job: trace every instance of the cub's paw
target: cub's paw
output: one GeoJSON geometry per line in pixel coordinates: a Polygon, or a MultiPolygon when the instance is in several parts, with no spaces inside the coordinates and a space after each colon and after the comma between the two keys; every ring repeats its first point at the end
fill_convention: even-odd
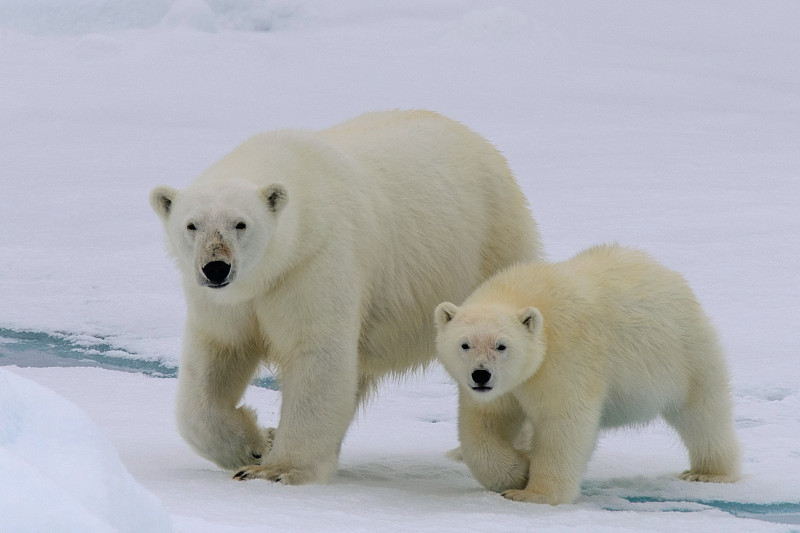
{"type": "Polygon", "coordinates": [[[288,467],[264,465],[252,465],[239,470],[233,477],[233,479],[243,481],[253,479],[262,479],[289,485],[299,485],[314,482],[314,476],[310,473],[301,469],[288,467]]]}
{"type": "Polygon", "coordinates": [[[555,505],[551,500],[544,495],[523,489],[508,489],[500,494],[507,499],[520,502],[555,505]]]}
{"type": "Polygon", "coordinates": [[[693,482],[724,483],[732,483],[737,481],[739,477],[735,475],[721,474],[712,474],[700,472],[693,470],[686,470],[678,476],[681,480],[693,482]]]}

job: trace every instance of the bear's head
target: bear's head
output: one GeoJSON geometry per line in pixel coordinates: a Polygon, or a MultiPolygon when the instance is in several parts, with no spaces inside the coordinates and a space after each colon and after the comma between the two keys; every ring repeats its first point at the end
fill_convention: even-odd
{"type": "Polygon", "coordinates": [[[545,348],[543,333],[543,316],[537,308],[529,307],[519,310],[499,305],[467,305],[460,307],[445,301],[435,309],[437,355],[445,368],[460,386],[469,391],[475,399],[489,401],[510,392],[535,374],[544,360],[545,348]]]}
{"type": "Polygon", "coordinates": [[[150,204],[163,221],[169,247],[186,281],[192,281],[205,290],[225,292],[227,286],[244,285],[244,280],[258,275],[258,267],[275,233],[279,214],[289,199],[284,185],[277,184],[261,187],[247,180],[226,180],[202,184],[194,184],[181,191],[167,186],[156,187],[150,194],[150,204]]]}

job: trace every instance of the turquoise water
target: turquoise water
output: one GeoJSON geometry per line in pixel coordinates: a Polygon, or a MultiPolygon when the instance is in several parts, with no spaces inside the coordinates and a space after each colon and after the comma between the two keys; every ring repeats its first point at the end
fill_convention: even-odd
{"type": "MultiPolygon", "coordinates": [[[[145,360],[133,353],[114,347],[102,337],[79,337],[63,333],[50,334],[38,332],[13,330],[0,327],[0,366],[45,367],[91,366],[120,371],[135,372],[155,377],[168,378],[177,378],[177,367],[168,365],[158,361],[145,360]]],[[[253,384],[260,387],[277,390],[278,386],[274,378],[269,375],[254,380],[253,384]]]]}
{"type": "Polygon", "coordinates": [[[675,512],[696,512],[698,505],[704,507],[715,508],[741,518],[748,518],[788,524],[800,524],[800,502],[781,502],[761,504],[753,503],[712,500],[694,500],[676,501],[665,499],[649,497],[625,497],[626,500],[632,503],[659,503],[667,506],[663,510],[675,512]]]}

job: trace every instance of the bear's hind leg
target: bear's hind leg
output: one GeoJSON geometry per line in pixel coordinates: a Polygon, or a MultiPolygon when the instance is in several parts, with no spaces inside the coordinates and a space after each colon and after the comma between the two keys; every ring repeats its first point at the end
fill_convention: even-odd
{"type": "Polygon", "coordinates": [[[737,481],[740,476],[740,450],[733,426],[731,402],[727,385],[720,381],[711,386],[707,383],[697,386],[689,401],[678,410],[663,413],[665,420],[678,432],[688,451],[690,460],[690,469],[680,474],[680,479],[692,481],[728,483],[737,481]]]}

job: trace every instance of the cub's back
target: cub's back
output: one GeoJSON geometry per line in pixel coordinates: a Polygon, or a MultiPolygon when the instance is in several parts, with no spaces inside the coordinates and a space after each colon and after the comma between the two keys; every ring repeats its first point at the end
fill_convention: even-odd
{"type": "Polygon", "coordinates": [[[628,336],[646,343],[648,334],[660,337],[659,330],[674,332],[676,343],[683,332],[692,333],[705,324],[707,320],[686,280],[679,274],[659,264],[647,252],[617,245],[602,245],[588,249],[565,261],[557,263],[529,263],[513,266],[496,275],[476,290],[466,303],[486,303],[499,301],[520,308],[535,306],[543,313],[550,347],[557,350],[560,345],[588,338],[598,346],[613,344],[619,339],[628,336]]]}

